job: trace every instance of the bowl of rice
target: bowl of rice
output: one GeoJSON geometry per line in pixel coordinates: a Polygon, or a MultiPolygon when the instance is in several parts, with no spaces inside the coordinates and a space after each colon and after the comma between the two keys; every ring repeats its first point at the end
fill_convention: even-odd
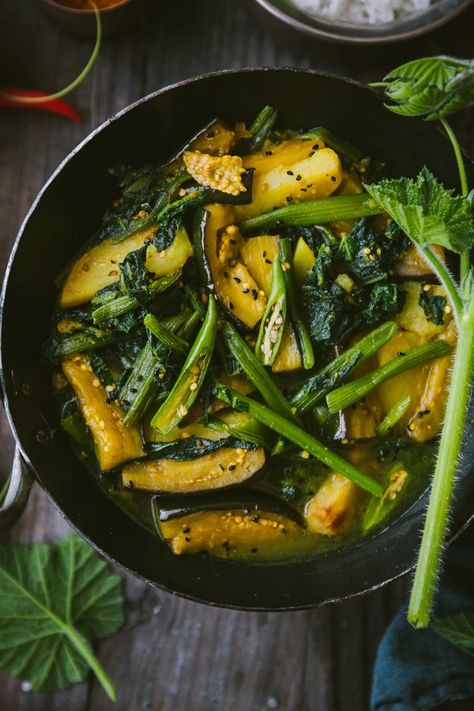
{"type": "Polygon", "coordinates": [[[473,4],[474,0],[255,0],[261,7],[275,17],[294,29],[320,39],[350,44],[376,44],[400,41],[412,38],[433,30],[446,23],[473,4]]]}

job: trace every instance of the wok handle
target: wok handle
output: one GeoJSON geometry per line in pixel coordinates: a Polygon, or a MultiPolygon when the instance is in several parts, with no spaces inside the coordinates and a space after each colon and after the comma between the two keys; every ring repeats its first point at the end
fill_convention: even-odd
{"type": "Polygon", "coordinates": [[[12,527],[21,515],[25,509],[33,482],[33,477],[31,473],[23,459],[18,447],[16,447],[7,491],[3,502],[0,506],[0,531],[4,531],[12,527]]]}

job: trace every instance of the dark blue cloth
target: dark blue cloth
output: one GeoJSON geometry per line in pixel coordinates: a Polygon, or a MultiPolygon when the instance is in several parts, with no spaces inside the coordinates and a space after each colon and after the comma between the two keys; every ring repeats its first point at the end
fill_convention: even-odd
{"type": "MultiPolygon", "coordinates": [[[[406,620],[406,606],[396,616],[387,630],[379,647],[375,665],[371,702],[371,711],[428,711],[439,707],[448,708],[445,704],[462,699],[467,699],[465,708],[474,710],[474,657],[469,655],[438,635],[432,630],[414,630],[406,620]]],[[[474,610],[474,524],[448,550],[435,612],[438,617],[474,610]]]]}

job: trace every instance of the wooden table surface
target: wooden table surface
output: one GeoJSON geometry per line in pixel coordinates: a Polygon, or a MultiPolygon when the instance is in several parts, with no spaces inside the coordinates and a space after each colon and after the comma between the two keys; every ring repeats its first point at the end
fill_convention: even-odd
{"type": "MultiPolygon", "coordinates": [[[[180,599],[126,576],[127,621],[120,633],[98,645],[97,654],[117,686],[119,700],[114,707],[92,676],[70,689],[50,695],[36,695],[4,673],[0,673],[0,710],[5,711],[101,711],[114,708],[134,711],[367,711],[373,663],[380,636],[406,596],[406,580],[397,581],[366,597],[312,611],[293,613],[254,613],[215,609],[180,599]]],[[[212,70],[253,65],[311,67],[337,72],[366,81],[380,79],[385,71],[411,56],[449,53],[469,57],[473,11],[429,38],[383,51],[316,47],[309,50],[300,40],[290,46],[264,31],[242,3],[235,0],[201,0],[167,4],[166,11],[154,0],[151,9],[130,33],[105,44],[94,72],[69,99],[85,116],[81,126],[44,113],[24,110],[0,112],[0,269],[2,273],[16,232],[37,191],[68,152],[96,125],[142,95],[181,79],[212,70]]],[[[45,19],[32,1],[2,0],[0,7],[0,86],[24,86],[52,90],[65,85],[80,71],[90,51],[90,43],[66,37],[45,19]]],[[[26,543],[57,539],[70,529],[44,493],[36,485],[23,518],[3,540],[26,543]]],[[[6,423],[1,421],[0,460],[2,476],[8,469],[13,446],[6,423]]],[[[472,119],[467,115],[456,121],[467,149],[472,151],[472,119]]]]}

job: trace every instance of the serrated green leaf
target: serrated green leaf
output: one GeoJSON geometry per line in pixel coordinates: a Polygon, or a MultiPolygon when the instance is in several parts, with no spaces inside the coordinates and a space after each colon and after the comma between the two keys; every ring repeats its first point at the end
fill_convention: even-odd
{"type": "MultiPolygon", "coordinates": [[[[108,571],[106,564],[87,543],[75,535],[70,535],[54,545],[38,544],[31,546],[10,545],[0,547],[0,667],[7,669],[16,678],[29,681],[34,691],[53,691],[83,680],[92,664],[102,683],[107,680],[92,652],[89,643],[107,636],[116,631],[123,623],[123,603],[120,578],[108,571]]],[[[110,684],[109,694],[113,690],[110,684]]]]}
{"type": "Polygon", "coordinates": [[[447,640],[467,653],[474,656],[474,612],[466,612],[442,618],[436,618],[433,622],[432,626],[435,632],[447,640]]]}
{"type": "Polygon", "coordinates": [[[406,233],[415,242],[421,246],[437,244],[460,254],[474,244],[474,230],[471,207],[468,198],[453,195],[453,191],[446,189],[425,166],[415,180],[406,178],[383,180],[378,183],[364,186],[368,192],[406,233]]]}

